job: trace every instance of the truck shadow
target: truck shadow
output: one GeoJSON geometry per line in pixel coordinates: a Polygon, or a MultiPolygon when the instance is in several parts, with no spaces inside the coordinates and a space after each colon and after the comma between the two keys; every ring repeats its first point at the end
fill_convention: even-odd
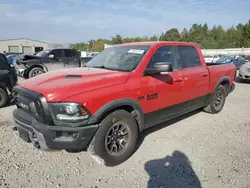
{"type": "Polygon", "coordinates": [[[173,119],[160,124],[156,125],[145,130],[139,135],[139,137],[136,150],[139,149],[139,148],[142,144],[146,136],[154,132],[169,126],[173,124],[183,120],[187,118],[197,114],[203,111],[200,109],[193,111],[178,117],[173,119]]]}
{"type": "Polygon", "coordinates": [[[200,182],[196,174],[192,168],[191,163],[188,158],[183,152],[179,151],[174,151],[172,155],[172,156],[167,155],[165,158],[148,161],[144,166],[145,171],[147,172],[150,178],[147,185],[147,188],[157,188],[161,187],[168,188],[190,188],[200,188],[202,187],[200,182]]]}

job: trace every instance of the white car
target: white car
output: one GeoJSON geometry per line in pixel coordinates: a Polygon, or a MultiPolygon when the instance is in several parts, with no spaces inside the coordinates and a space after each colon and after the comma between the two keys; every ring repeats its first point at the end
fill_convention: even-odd
{"type": "Polygon", "coordinates": [[[211,63],[216,62],[219,58],[219,56],[217,55],[212,55],[214,56],[210,55],[206,55],[204,56],[205,60],[206,63],[211,63]]]}
{"type": "Polygon", "coordinates": [[[246,63],[241,66],[239,70],[239,79],[242,80],[250,80],[250,62],[248,63],[246,63]]]}

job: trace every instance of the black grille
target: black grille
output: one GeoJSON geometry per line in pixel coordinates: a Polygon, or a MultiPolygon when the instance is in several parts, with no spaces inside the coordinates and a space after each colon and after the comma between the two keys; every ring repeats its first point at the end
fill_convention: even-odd
{"type": "Polygon", "coordinates": [[[17,108],[20,108],[31,115],[40,122],[43,123],[52,125],[54,123],[53,122],[48,106],[48,104],[45,98],[42,94],[29,90],[19,86],[17,86],[14,90],[13,94],[14,96],[17,108]]]}

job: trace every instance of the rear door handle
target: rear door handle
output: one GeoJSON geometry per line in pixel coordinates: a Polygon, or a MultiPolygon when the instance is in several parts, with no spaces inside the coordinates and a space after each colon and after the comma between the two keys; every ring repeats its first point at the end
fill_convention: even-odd
{"type": "Polygon", "coordinates": [[[200,75],[203,77],[207,77],[208,75],[208,73],[204,73],[200,75]]]}

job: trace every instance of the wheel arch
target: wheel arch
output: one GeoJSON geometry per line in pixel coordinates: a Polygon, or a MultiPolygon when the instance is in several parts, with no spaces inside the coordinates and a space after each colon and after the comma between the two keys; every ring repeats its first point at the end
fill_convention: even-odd
{"type": "Polygon", "coordinates": [[[0,88],[4,90],[6,92],[7,92],[8,95],[8,86],[4,83],[0,82],[0,88]]]}
{"type": "Polygon", "coordinates": [[[230,92],[230,78],[227,76],[222,76],[224,77],[220,78],[216,85],[215,89],[214,90],[220,85],[223,85],[225,87],[226,91],[226,95],[228,95],[230,92]]]}
{"type": "Polygon", "coordinates": [[[103,106],[94,114],[93,115],[89,121],[89,124],[92,124],[99,123],[109,114],[117,110],[122,109],[132,114],[134,117],[136,121],[138,126],[138,130],[141,132],[144,128],[144,113],[142,108],[138,102],[133,99],[125,98],[122,99],[114,100],[108,103],[103,106]]]}
{"type": "Polygon", "coordinates": [[[48,72],[48,70],[46,66],[39,64],[34,64],[30,66],[25,72],[25,76],[28,76],[30,71],[34,68],[40,68],[44,70],[44,72],[48,72]]]}

